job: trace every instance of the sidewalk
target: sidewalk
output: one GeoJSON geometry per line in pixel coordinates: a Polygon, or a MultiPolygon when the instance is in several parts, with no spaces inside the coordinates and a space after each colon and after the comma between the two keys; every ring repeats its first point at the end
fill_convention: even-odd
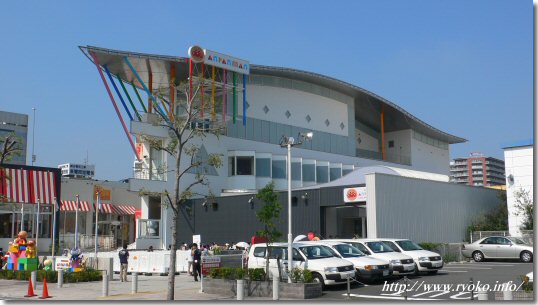
{"type": "MultiPolygon", "coordinates": [[[[52,301],[69,300],[108,300],[112,301],[125,300],[166,300],[168,277],[156,275],[150,276],[138,275],[138,293],[131,295],[131,276],[128,277],[129,282],[120,282],[118,274],[114,274],[114,280],[109,282],[109,296],[102,298],[102,282],[64,283],[63,288],[58,288],[57,283],[52,283],[48,284],[48,291],[52,301]]],[[[192,276],[182,273],[181,275],[177,275],[175,281],[175,300],[235,300],[235,297],[227,297],[200,292],[200,282],[195,282],[192,276]]],[[[28,288],[28,282],[24,281],[8,280],[0,280],[0,299],[7,300],[35,300],[42,295],[43,284],[39,281],[37,289],[34,286],[34,293],[39,296],[29,298],[25,298],[28,288]]],[[[264,298],[253,298],[253,300],[261,300],[264,298]]]]}

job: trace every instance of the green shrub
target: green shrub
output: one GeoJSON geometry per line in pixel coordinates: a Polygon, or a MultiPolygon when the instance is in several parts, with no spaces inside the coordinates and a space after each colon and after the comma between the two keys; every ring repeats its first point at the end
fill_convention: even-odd
{"type": "Polygon", "coordinates": [[[529,277],[525,275],[521,275],[520,278],[522,282],[521,289],[526,292],[532,292],[533,290],[533,283],[531,282],[529,282],[529,277]]]}
{"type": "Polygon", "coordinates": [[[265,278],[265,270],[262,268],[255,268],[251,269],[248,269],[248,278],[253,281],[263,281],[265,278]]]}
{"type": "Polygon", "coordinates": [[[223,267],[221,268],[215,268],[211,269],[209,275],[211,278],[220,279],[226,279],[231,280],[244,279],[247,271],[241,268],[229,268],[223,267]]]}
{"type": "MultiPolygon", "coordinates": [[[[67,283],[85,282],[92,281],[102,281],[102,275],[100,271],[92,270],[94,271],[72,272],[64,271],[64,282],[67,283]]],[[[31,278],[31,271],[17,270],[0,270],[0,279],[15,280],[21,280],[26,281],[31,278]]],[[[37,280],[41,283],[45,277],[49,283],[57,283],[57,271],[51,271],[37,270],[37,280]]]]}
{"type": "Polygon", "coordinates": [[[291,271],[290,275],[292,282],[297,283],[301,282],[304,283],[311,283],[313,280],[313,276],[311,272],[307,269],[293,268],[291,271]]]}
{"type": "Polygon", "coordinates": [[[304,269],[303,272],[302,277],[302,281],[305,283],[312,283],[313,281],[313,276],[311,271],[307,269],[304,269]]]}
{"type": "Polygon", "coordinates": [[[424,242],[417,244],[425,250],[434,251],[436,250],[439,251],[439,249],[442,244],[440,243],[427,242],[424,242]]]}
{"type": "Polygon", "coordinates": [[[209,276],[212,278],[216,279],[221,278],[221,268],[212,268],[211,270],[210,268],[209,276]]]}

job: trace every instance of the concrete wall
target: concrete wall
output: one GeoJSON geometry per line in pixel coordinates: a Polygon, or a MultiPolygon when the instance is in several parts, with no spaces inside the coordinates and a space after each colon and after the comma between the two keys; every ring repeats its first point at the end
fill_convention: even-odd
{"type": "Polygon", "coordinates": [[[444,149],[431,145],[427,144],[416,139],[411,136],[411,159],[412,169],[429,172],[442,174],[445,175],[449,175],[449,166],[450,162],[449,149],[444,149]]]}
{"type": "Polygon", "coordinates": [[[467,226],[478,216],[496,207],[500,202],[497,196],[499,190],[426,180],[383,174],[366,174],[367,196],[368,237],[409,238],[417,242],[460,242],[465,240],[467,226]]]}
{"type": "Polygon", "coordinates": [[[513,176],[513,182],[509,180],[507,182],[507,202],[509,214],[508,222],[509,224],[509,231],[512,236],[520,236],[520,230],[519,228],[523,221],[522,217],[517,215],[515,207],[517,203],[514,193],[517,191],[524,190],[529,191],[531,200],[533,197],[533,146],[525,146],[505,149],[504,153],[505,161],[505,167],[506,177],[513,176]]]}

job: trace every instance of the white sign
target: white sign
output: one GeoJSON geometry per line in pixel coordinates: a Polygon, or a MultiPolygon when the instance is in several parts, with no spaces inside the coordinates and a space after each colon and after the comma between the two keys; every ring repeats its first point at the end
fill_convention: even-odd
{"type": "Polygon", "coordinates": [[[210,65],[239,73],[248,75],[250,70],[250,65],[248,61],[243,60],[236,58],[210,50],[204,49],[205,53],[204,62],[205,64],[210,65]]]}
{"type": "Polygon", "coordinates": [[[201,240],[201,235],[193,235],[193,243],[195,243],[199,246],[200,246],[201,240]]]}
{"type": "Polygon", "coordinates": [[[356,187],[354,188],[345,188],[343,191],[344,198],[344,202],[348,203],[349,202],[365,202],[367,198],[366,191],[366,187],[356,187]]]}
{"type": "Polygon", "coordinates": [[[218,256],[202,256],[202,263],[203,261],[204,265],[206,264],[217,264],[221,262],[221,258],[218,256]]]}
{"type": "Polygon", "coordinates": [[[65,257],[59,257],[55,258],[55,270],[65,269],[69,269],[71,266],[69,258],[65,257]]]}

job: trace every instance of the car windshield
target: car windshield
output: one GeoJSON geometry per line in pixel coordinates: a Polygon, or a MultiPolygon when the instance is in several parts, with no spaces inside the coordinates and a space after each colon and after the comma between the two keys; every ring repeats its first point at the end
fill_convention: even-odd
{"type": "Polygon", "coordinates": [[[527,244],[527,243],[520,239],[512,237],[508,237],[508,239],[514,243],[519,245],[523,245],[527,244]]]}
{"type": "Polygon", "coordinates": [[[408,251],[423,250],[421,247],[412,241],[410,240],[402,240],[400,241],[396,241],[396,242],[404,251],[408,251]]]}
{"type": "Polygon", "coordinates": [[[376,253],[395,252],[389,246],[382,242],[366,242],[366,245],[375,253],[376,253]]]}
{"type": "Polygon", "coordinates": [[[364,256],[366,255],[356,248],[350,245],[346,244],[339,244],[334,246],[334,247],[342,257],[359,257],[364,256]]]}
{"type": "Polygon", "coordinates": [[[334,255],[330,248],[320,245],[316,245],[314,246],[306,246],[298,248],[300,249],[300,250],[309,260],[314,259],[320,259],[325,258],[334,257],[334,255]]]}

